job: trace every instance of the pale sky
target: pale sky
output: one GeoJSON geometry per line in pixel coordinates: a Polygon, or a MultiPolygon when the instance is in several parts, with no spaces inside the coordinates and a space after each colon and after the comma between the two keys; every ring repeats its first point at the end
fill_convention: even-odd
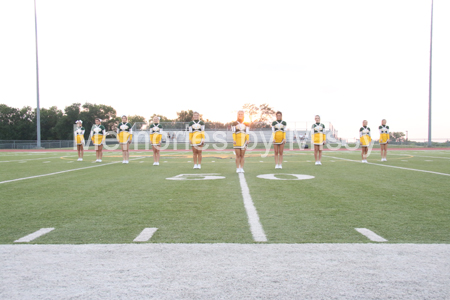
{"type": "MultiPolygon", "coordinates": [[[[312,122],[318,113],[325,123],[331,122],[344,138],[356,138],[362,119],[367,119],[371,128],[376,129],[384,117],[393,131],[408,131],[410,138],[427,139],[430,14],[431,0],[363,0],[229,1],[69,0],[37,0],[41,107],[57,106],[61,109],[75,102],[113,105],[119,115],[142,115],[147,118],[154,113],[174,118],[179,110],[196,109],[210,120],[231,121],[235,119],[235,113],[245,103],[266,103],[283,112],[285,121],[312,122]]],[[[36,106],[35,59],[33,0],[0,0],[0,102],[15,107],[36,106]]],[[[450,108],[450,0],[434,0],[433,81],[433,138],[450,138],[448,119],[450,108]]]]}

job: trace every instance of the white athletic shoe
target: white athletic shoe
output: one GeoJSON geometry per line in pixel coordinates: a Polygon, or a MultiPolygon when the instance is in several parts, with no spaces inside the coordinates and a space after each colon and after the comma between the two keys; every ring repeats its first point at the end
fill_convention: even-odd
{"type": "Polygon", "coordinates": [[[276,164],[275,167],[275,169],[278,169],[278,164],[276,164]]]}
{"type": "Polygon", "coordinates": [[[101,158],[100,160],[99,158],[98,162],[102,162],[101,158]]]}
{"type": "Polygon", "coordinates": [[[236,173],[240,173],[240,168],[237,168],[236,171],[236,173]]]}
{"type": "Polygon", "coordinates": [[[194,165],[193,169],[197,169],[198,168],[196,163],[195,165],[194,163],[194,165]]]}
{"type": "Polygon", "coordinates": [[[386,157],[385,159],[384,157],[384,161],[387,161],[386,157]]]}
{"type": "Polygon", "coordinates": [[[315,165],[319,165],[319,162],[317,161],[316,160],[315,165]]]}
{"type": "Polygon", "coordinates": [[[159,166],[159,162],[156,162],[156,165],[159,166]]]}
{"type": "Polygon", "coordinates": [[[130,162],[127,160],[126,163],[127,164],[130,162]]]}
{"type": "Polygon", "coordinates": [[[95,162],[99,162],[99,158],[98,160],[97,158],[95,162]]]}
{"type": "Polygon", "coordinates": [[[318,161],[318,165],[322,165],[320,161],[318,161]]]}
{"type": "Polygon", "coordinates": [[[83,161],[83,158],[80,158],[79,161],[83,161]]]}
{"type": "Polygon", "coordinates": [[[280,163],[279,168],[280,169],[282,169],[282,165],[280,163]]]}
{"type": "Polygon", "coordinates": [[[154,167],[156,164],[156,162],[154,162],[153,165],[154,167]]]}
{"type": "Polygon", "coordinates": [[[197,166],[198,169],[201,169],[201,165],[199,163],[197,166]]]}
{"type": "Polygon", "coordinates": [[[365,160],[362,160],[362,163],[365,163],[365,160]]]}
{"type": "Polygon", "coordinates": [[[243,168],[240,168],[240,172],[242,173],[246,173],[245,172],[243,168]]]}
{"type": "Polygon", "coordinates": [[[125,164],[126,162],[124,159],[122,163],[125,164]]]}

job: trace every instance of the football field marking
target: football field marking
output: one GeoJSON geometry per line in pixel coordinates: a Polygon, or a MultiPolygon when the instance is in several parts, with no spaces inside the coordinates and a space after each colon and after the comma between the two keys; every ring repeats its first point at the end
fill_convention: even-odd
{"type": "MultiPolygon", "coordinates": [[[[409,168],[401,167],[390,165],[381,164],[368,162],[366,164],[394,168],[406,170],[421,172],[434,174],[446,176],[450,176],[450,174],[437,172],[425,170],[409,168]]],[[[323,155],[325,157],[326,157],[343,160],[360,163],[362,162],[359,160],[355,160],[337,157],[327,156],[323,155]]]]}
{"type": "MultiPolygon", "coordinates": [[[[4,161],[0,161],[0,163],[15,162],[25,161],[40,160],[46,159],[61,158],[61,156],[60,156],[56,157],[47,157],[39,158],[29,159],[13,160],[4,161]]],[[[76,157],[74,156],[62,156],[63,157],[76,157]]]]}
{"type": "Polygon", "coordinates": [[[157,230],[159,228],[146,228],[132,241],[135,242],[145,242],[149,240],[157,230]]]}
{"type": "Polygon", "coordinates": [[[33,233],[23,237],[13,242],[16,243],[24,243],[29,242],[37,238],[50,232],[54,230],[56,228],[42,228],[37,231],[33,233]]]}
{"type": "Polygon", "coordinates": [[[258,175],[257,178],[272,180],[300,180],[311,179],[316,178],[313,176],[301,174],[290,174],[282,173],[278,173],[276,174],[266,174],[258,175]],[[276,177],[279,175],[289,175],[296,178],[282,178],[276,177]]]}
{"type": "MultiPolygon", "coordinates": [[[[450,159],[450,157],[444,157],[430,156],[414,155],[414,157],[430,158],[445,159],[450,159]]],[[[405,156],[407,156],[410,154],[400,154],[390,153],[389,155],[405,156]]]]}
{"type": "Polygon", "coordinates": [[[248,218],[248,222],[250,226],[250,230],[253,236],[254,241],[259,242],[267,242],[267,238],[265,234],[264,230],[260,222],[258,214],[251,197],[248,186],[243,173],[239,173],[239,178],[243,197],[244,205],[248,218]]]}
{"type": "Polygon", "coordinates": [[[217,176],[222,174],[218,173],[206,173],[202,174],[196,173],[198,174],[180,174],[173,177],[165,178],[168,180],[209,180],[224,179],[227,177],[221,176],[217,176]]]}
{"type": "MultiPolygon", "coordinates": [[[[115,161],[110,163],[102,164],[86,167],[79,168],[50,173],[46,174],[37,175],[28,177],[20,178],[10,180],[2,181],[0,183],[1,184],[19,181],[36,178],[44,177],[49,176],[66,173],[74,171],[82,170],[92,168],[110,165],[119,163],[119,161],[115,161]]],[[[139,159],[141,158],[137,158],[135,159],[131,159],[134,160],[139,159]]]]}
{"type": "Polygon", "coordinates": [[[365,236],[372,241],[379,242],[386,242],[387,240],[368,229],[364,228],[356,228],[354,229],[360,233],[365,236]]]}

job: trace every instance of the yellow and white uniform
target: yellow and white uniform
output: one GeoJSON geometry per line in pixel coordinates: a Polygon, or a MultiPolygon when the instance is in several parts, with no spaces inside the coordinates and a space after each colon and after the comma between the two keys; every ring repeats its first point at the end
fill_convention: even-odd
{"type": "Polygon", "coordinates": [[[324,124],[320,123],[314,123],[311,128],[311,134],[313,141],[314,145],[324,145],[325,141],[326,141],[325,126],[324,124]]]}
{"type": "Polygon", "coordinates": [[[364,126],[360,128],[360,142],[362,147],[368,147],[371,142],[371,132],[369,127],[365,126],[364,126]]]}
{"type": "Polygon", "coordinates": [[[199,120],[194,120],[189,123],[189,138],[192,143],[192,146],[197,146],[203,143],[205,139],[205,135],[204,133],[205,129],[205,125],[203,121],[199,120]]]}
{"type": "Polygon", "coordinates": [[[379,143],[382,144],[387,144],[389,139],[389,126],[385,125],[380,125],[379,128],[380,136],[379,143]]]}
{"type": "Polygon", "coordinates": [[[237,121],[233,123],[232,128],[233,140],[236,144],[232,147],[237,148],[245,149],[246,147],[246,142],[249,141],[249,130],[250,128],[248,123],[241,123],[237,121]]]}
{"type": "Polygon", "coordinates": [[[162,133],[163,129],[161,125],[158,123],[152,123],[150,126],[149,130],[150,132],[150,142],[152,146],[157,146],[161,145],[162,133]]]}
{"type": "Polygon", "coordinates": [[[126,123],[120,122],[117,129],[117,138],[120,144],[127,144],[129,140],[130,142],[132,139],[132,127],[130,123],[126,123]]]}
{"type": "Polygon", "coordinates": [[[84,145],[85,143],[84,135],[85,131],[84,127],[77,127],[77,128],[74,133],[75,138],[77,146],[78,145],[84,145]]]}
{"type": "Polygon", "coordinates": [[[104,126],[102,125],[98,125],[94,124],[91,129],[91,139],[94,145],[97,146],[103,145],[104,140],[106,137],[106,130],[104,126]]]}
{"type": "Polygon", "coordinates": [[[283,140],[287,139],[286,138],[286,129],[287,123],[284,121],[280,120],[280,121],[277,120],[272,123],[273,140],[275,140],[274,144],[282,144],[283,140]]]}

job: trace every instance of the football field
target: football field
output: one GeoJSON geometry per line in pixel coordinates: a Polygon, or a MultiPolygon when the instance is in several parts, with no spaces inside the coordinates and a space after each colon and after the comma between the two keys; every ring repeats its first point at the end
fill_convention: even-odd
{"type": "Polygon", "coordinates": [[[244,174],[236,174],[233,151],[205,151],[201,170],[194,170],[190,151],[168,151],[161,154],[160,166],[153,166],[151,151],[131,152],[129,164],[122,164],[121,152],[104,152],[103,163],[95,163],[95,153],[87,151],[83,162],[78,162],[75,152],[0,152],[0,298],[5,299],[317,299],[444,299],[450,297],[450,152],[446,150],[398,150],[388,152],[388,162],[380,162],[378,151],[372,151],[367,164],[361,163],[359,151],[324,151],[322,166],[315,166],[312,151],[286,151],[282,170],[274,169],[273,156],[264,157],[262,151],[247,152],[244,174]]]}
{"type": "MultiPolygon", "coordinates": [[[[245,207],[242,180],[235,172],[233,151],[205,152],[201,170],[193,170],[191,153],[186,151],[162,153],[160,166],[154,166],[150,152],[131,152],[130,164],[121,164],[121,152],[106,152],[102,163],[94,163],[95,153],[86,152],[84,162],[77,162],[75,152],[48,152],[40,153],[0,152],[1,173],[0,178],[1,201],[0,220],[0,243],[9,244],[42,228],[55,229],[31,242],[39,244],[131,243],[145,228],[158,228],[148,242],[153,243],[254,243],[248,212],[245,207]]],[[[243,179],[249,188],[247,195],[268,243],[367,243],[372,241],[354,228],[366,228],[392,243],[450,243],[450,153],[446,151],[390,151],[388,162],[379,162],[379,152],[372,152],[368,164],[362,164],[356,151],[325,151],[321,166],[315,166],[312,151],[286,151],[282,170],[274,169],[273,157],[261,157],[263,152],[248,152],[243,179]],[[297,175],[308,175],[307,179],[297,175]]]]}
{"type": "Polygon", "coordinates": [[[0,243],[9,244],[42,228],[55,228],[51,232],[34,239],[31,243],[44,244],[97,244],[130,243],[146,228],[157,228],[148,243],[249,243],[260,242],[251,228],[252,224],[265,236],[267,243],[368,243],[372,241],[354,228],[365,228],[391,243],[450,243],[450,151],[390,151],[387,162],[379,162],[379,152],[372,152],[367,165],[360,162],[360,153],[355,151],[324,151],[323,166],[315,166],[312,151],[286,151],[282,170],[274,169],[273,156],[262,157],[262,152],[248,151],[244,175],[235,174],[234,156],[232,151],[205,152],[201,170],[194,170],[190,152],[184,151],[162,153],[160,166],[154,166],[150,152],[131,152],[130,164],[121,164],[121,152],[106,152],[102,163],[94,163],[95,153],[86,152],[84,162],[77,162],[75,152],[46,152],[42,153],[0,152],[0,164],[2,171],[0,175],[1,204],[0,217],[0,243]],[[243,196],[243,184],[248,186],[247,194],[243,196]]]}

